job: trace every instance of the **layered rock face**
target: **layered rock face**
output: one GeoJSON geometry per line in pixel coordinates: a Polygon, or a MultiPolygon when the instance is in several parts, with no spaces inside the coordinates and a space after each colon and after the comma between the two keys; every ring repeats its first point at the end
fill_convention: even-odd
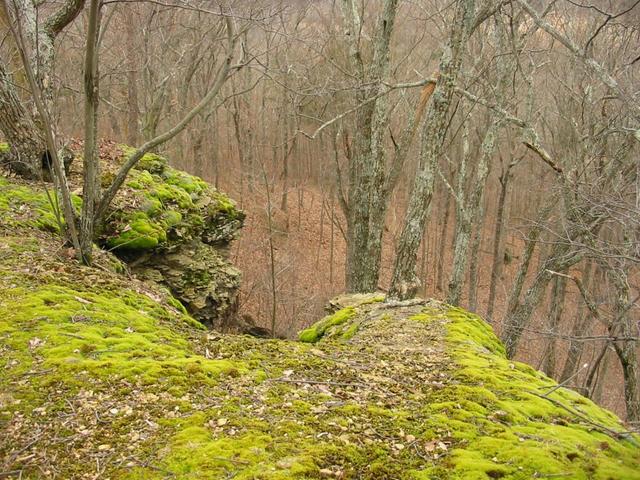
{"type": "MultiPolygon", "coordinates": [[[[99,238],[101,244],[128,264],[133,272],[142,279],[153,281],[168,288],[193,317],[208,327],[221,331],[236,331],[240,328],[235,319],[237,300],[241,274],[228,260],[228,247],[242,226],[244,215],[228,197],[198,178],[168,166],[166,159],[154,154],[147,154],[131,172],[125,186],[114,201],[104,229],[99,238]]],[[[126,147],[122,147],[122,160],[130,153],[126,147]]]]}

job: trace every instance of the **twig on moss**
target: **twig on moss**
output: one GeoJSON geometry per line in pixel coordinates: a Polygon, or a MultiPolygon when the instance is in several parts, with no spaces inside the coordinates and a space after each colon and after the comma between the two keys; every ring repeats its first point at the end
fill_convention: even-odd
{"type": "Polygon", "coordinates": [[[80,335],[69,333],[64,332],[60,332],[60,335],[66,336],[78,339],[85,340],[86,340],[85,337],[80,336],[80,335]]]}
{"type": "Polygon", "coordinates": [[[543,397],[547,397],[552,393],[560,388],[565,386],[567,384],[574,378],[583,370],[589,366],[589,364],[585,363],[581,368],[577,370],[574,374],[569,377],[564,381],[553,387],[543,395],[543,397]]]}
{"type": "Polygon", "coordinates": [[[538,397],[549,401],[555,405],[567,411],[595,427],[599,430],[615,439],[625,438],[633,443],[634,445],[639,446],[639,445],[632,436],[632,432],[628,431],[617,431],[594,421],[585,415],[555,399],[530,391],[528,392],[538,397]]]}
{"type": "Polygon", "coordinates": [[[228,462],[235,464],[244,465],[248,465],[251,463],[247,461],[237,460],[233,459],[224,457],[212,456],[214,457],[207,457],[217,460],[228,462]]]}

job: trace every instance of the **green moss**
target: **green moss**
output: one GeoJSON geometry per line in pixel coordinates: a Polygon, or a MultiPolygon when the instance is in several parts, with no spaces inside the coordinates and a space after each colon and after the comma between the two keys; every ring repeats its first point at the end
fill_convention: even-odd
{"type": "Polygon", "coordinates": [[[217,203],[215,206],[215,211],[219,212],[233,219],[239,218],[241,215],[237,208],[236,203],[223,193],[218,191],[214,196],[217,203]]]}
{"type": "Polygon", "coordinates": [[[173,210],[168,210],[163,213],[162,218],[168,227],[174,227],[182,222],[182,215],[179,211],[173,210]]]}
{"type": "MultiPolygon", "coordinates": [[[[169,296],[168,300],[168,303],[182,313],[186,315],[188,315],[188,311],[187,310],[181,302],[173,297],[174,296],[169,296]]],[[[201,324],[197,324],[202,328],[201,324]]]]}
{"type": "Polygon", "coordinates": [[[0,142],[0,154],[4,153],[9,151],[10,148],[8,143],[4,142],[0,142]]]}
{"type": "Polygon", "coordinates": [[[443,389],[436,392],[427,408],[432,431],[450,431],[456,445],[440,464],[427,469],[427,478],[476,479],[502,478],[515,479],[562,476],[579,479],[596,478],[640,478],[637,466],[640,457],[636,438],[616,442],[617,453],[612,456],[608,443],[611,439],[602,428],[624,433],[624,427],[615,416],[574,392],[563,388],[550,393],[556,383],[527,365],[507,360],[503,347],[488,325],[477,316],[456,308],[445,308],[440,311],[428,308],[411,319],[424,323],[446,321],[447,342],[455,364],[453,380],[443,389]]]}
{"type": "Polygon", "coordinates": [[[152,221],[144,212],[139,212],[133,215],[124,231],[118,235],[107,240],[107,246],[112,249],[118,248],[122,248],[130,250],[148,250],[156,247],[167,239],[164,226],[160,223],[152,221]]]}
{"type": "MultiPolygon", "coordinates": [[[[202,238],[205,242],[212,243],[221,240],[229,241],[232,234],[238,228],[243,216],[236,208],[234,203],[223,194],[210,187],[201,179],[170,167],[164,158],[154,154],[148,154],[131,170],[125,188],[113,202],[113,211],[109,216],[109,221],[102,236],[102,242],[108,247],[116,250],[139,251],[165,247],[194,238],[202,238]]],[[[123,161],[136,150],[122,145],[124,154],[123,161]]]]}
{"type": "MultiPolygon", "coordinates": [[[[138,162],[135,168],[140,170],[144,170],[154,174],[160,174],[164,171],[168,164],[167,159],[154,153],[146,153],[138,162]]],[[[123,162],[136,152],[136,148],[125,145],[120,145],[120,147],[123,152],[123,162]]]]}
{"type": "Polygon", "coordinates": [[[350,319],[353,318],[356,313],[356,309],[353,307],[346,307],[326,317],[307,329],[300,332],[298,336],[300,341],[310,343],[314,343],[321,339],[330,328],[342,325],[350,319]]]}
{"type": "MultiPolygon", "coordinates": [[[[59,227],[58,219],[55,213],[56,209],[61,212],[61,206],[54,192],[39,191],[28,187],[11,183],[4,179],[0,184],[0,214],[3,218],[4,227],[32,227],[51,232],[59,232],[59,227]]],[[[81,199],[74,194],[71,201],[78,212],[81,206],[81,199]]]]}

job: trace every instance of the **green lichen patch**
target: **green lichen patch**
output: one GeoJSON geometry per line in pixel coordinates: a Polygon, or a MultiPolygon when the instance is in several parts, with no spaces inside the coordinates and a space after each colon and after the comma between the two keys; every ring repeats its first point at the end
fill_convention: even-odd
{"type": "Polygon", "coordinates": [[[0,154],[2,154],[8,152],[10,149],[9,144],[5,142],[0,142],[0,154]]]}

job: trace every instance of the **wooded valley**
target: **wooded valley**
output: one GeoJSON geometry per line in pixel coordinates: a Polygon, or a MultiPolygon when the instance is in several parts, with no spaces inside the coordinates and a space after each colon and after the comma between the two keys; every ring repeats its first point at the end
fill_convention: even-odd
{"type": "MultiPolygon", "coordinates": [[[[115,255],[128,275],[164,286],[189,315],[215,331],[290,339],[325,335],[325,330],[308,330],[336,294],[377,294],[391,305],[411,305],[415,298],[435,299],[477,313],[491,325],[505,347],[506,358],[526,362],[552,379],[618,414],[632,431],[640,426],[639,344],[640,336],[640,0],[345,0],[333,1],[91,0],[0,0],[0,180],[29,183],[47,192],[42,201],[67,259],[87,268],[102,268],[105,250],[115,255]],[[189,267],[189,279],[174,272],[189,267]]],[[[14,189],[0,207],[6,231],[25,228],[14,189]]]]}

